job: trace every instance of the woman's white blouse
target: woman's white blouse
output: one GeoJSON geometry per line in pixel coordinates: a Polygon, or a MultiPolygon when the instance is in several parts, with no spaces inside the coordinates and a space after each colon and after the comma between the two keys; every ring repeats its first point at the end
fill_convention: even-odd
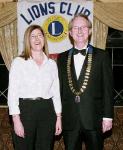
{"type": "Polygon", "coordinates": [[[61,113],[61,104],[60,91],[59,84],[58,71],[56,63],[54,60],[48,59],[46,55],[44,53],[45,58],[42,65],[40,66],[37,65],[35,61],[31,58],[30,58],[27,60],[24,59],[20,57],[15,58],[12,63],[9,75],[8,97],[9,114],[11,115],[16,114],[20,114],[19,103],[19,98],[32,98],[41,97],[45,99],[47,99],[52,98],[54,106],[55,112],[57,113],[61,113]]]}

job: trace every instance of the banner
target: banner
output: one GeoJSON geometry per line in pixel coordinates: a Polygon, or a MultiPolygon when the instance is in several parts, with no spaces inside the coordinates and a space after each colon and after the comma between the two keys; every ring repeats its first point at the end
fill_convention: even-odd
{"type": "Polygon", "coordinates": [[[51,54],[60,53],[67,50],[71,48],[72,46],[69,40],[68,31],[68,24],[71,19],[75,14],[82,13],[88,16],[89,16],[90,20],[93,21],[93,2],[89,1],[83,1],[79,2],[62,0],[57,2],[58,1],[48,1],[46,0],[42,2],[38,1],[32,2],[26,1],[22,1],[17,3],[17,15],[18,21],[17,25],[18,33],[18,46],[19,54],[22,52],[23,48],[23,41],[24,33],[26,29],[29,25],[36,24],[42,26],[46,34],[48,42],[48,47],[50,55],[51,54]]]}

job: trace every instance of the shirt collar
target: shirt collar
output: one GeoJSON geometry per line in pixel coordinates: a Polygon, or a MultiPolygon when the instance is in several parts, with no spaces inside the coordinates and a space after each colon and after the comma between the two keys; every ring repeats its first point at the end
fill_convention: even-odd
{"type": "MultiPolygon", "coordinates": [[[[87,45],[85,45],[82,49],[87,49],[87,45]]],[[[79,48],[75,46],[76,49],[80,50],[82,50],[80,49],[79,48]]]]}
{"type": "MultiPolygon", "coordinates": [[[[44,52],[43,53],[44,59],[42,65],[46,64],[48,62],[48,58],[44,52]]],[[[30,56],[29,60],[34,61],[32,57],[30,56]]]]}
{"type": "MultiPolygon", "coordinates": [[[[86,55],[88,51],[88,44],[86,44],[82,49],[86,49],[86,55]]],[[[77,48],[76,45],[75,48],[79,50],[79,48],[77,48]]],[[[80,49],[81,50],[81,49],[80,49]]]]}
{"type": "Polygon", "coordinates": [[[43,51],[44,59],[43,64],[47,63],[48,62],[48,58],[44,52],[43,51]]]}

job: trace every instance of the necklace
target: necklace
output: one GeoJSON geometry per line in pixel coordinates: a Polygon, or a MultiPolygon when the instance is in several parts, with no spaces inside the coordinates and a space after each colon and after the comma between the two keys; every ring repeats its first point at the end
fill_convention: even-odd
{"type": "Polygon", "coordinates": [[[88,81],[89,79],[92,66],[92,53],[88,53],[87,58],[87,67],[86,68],[83,82],[82,82],[79,90],[77,91],[74,86],[73,83],[72,78],[70,65],[71,65],[72,54],[70,54],[68,55],[67,66],[67,73],[69,86],[72,92],[75,96],[75,102],[78,103],[80,102],[80,96],[85,90],[88,84],[88,81]]]}

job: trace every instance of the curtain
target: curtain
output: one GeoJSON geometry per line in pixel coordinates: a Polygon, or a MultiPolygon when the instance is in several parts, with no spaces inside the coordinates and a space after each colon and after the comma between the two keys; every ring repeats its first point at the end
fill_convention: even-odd
{"type": "Polygon", "coordinates": [[[92,32],[93,36],[93,45],[96,47],[103,49],[105,49],[106,45],[106,41],[108,32],[108,26],[103,23],[100,21],[95,17],[94,16],[93,25],[93,34],[92,32]]]}
{"type": "MultiPolygon", "coordinates": [[[[112,3],[110,2],[106,3],[98,2],[94,2],[94,13],[93,30],[93,40],[94,46],[104,49],[105,49],[107,36],[108,32],[108,27],[109,27],[119,30],[123,31],[123,2],[121,2],[121,0],[118,1],[120,2],[116,1],[118,2],[112,2],[112,3]]],[[[107,0],[102,0],[105,1],[107,0]]]]}
{"type": "Polygon", "coordinates": [[[95,2],[94,5],[94,16],[100,21],[104,24],[105,24],[110,27],[115,28],[115,29],[123,31],[123,2],[117,2],[109,3],[95,2]]]}
{"type": "Polygon", "coordinates": [[[1,3],[0,6],[0,52],[2,56],[6,66],[9,71],[10,67],[10,66],[13,59],[17,54],[17,16],[16,18],[17,14],[16,5],[18,3],[13,2],[11,3],[1,3]]]}
{"type": "Polygon", "coordinates": [[[13,59],[17,54],[17,24],[16,26],[17,22],[15,21],[14,21],[13,22],[1,28],[0,29],[0,52],[2,56],[6,66],[8,70],[10,69],[10,65],[13,59]]]}

